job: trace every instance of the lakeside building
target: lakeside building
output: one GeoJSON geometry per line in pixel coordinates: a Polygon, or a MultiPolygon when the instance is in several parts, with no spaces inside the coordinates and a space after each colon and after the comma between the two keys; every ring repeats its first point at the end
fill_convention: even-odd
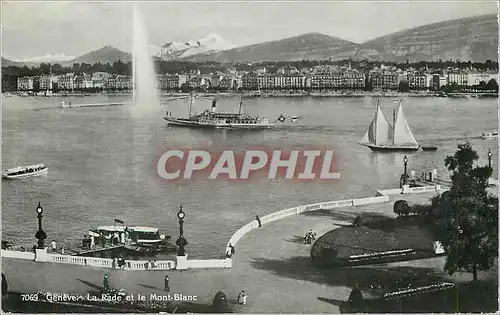
{"type": "Polygon", "coordinates": [[[229,76],[224,76],[221,80],[219,86],[221,90],[228,90],[226,91],[237,89],[236,85],[235,87],[236,81],[233,77],[229,76]]]}
{"type": "Polygon", "coordinates": [[[133,81],[131,76],[123,75],[117,75],[116,78],[116,89],[123,90],[132,90],[133,88],[133,81]]]}
{"type": "Polygon", "coordinates": [[[96,72],[92,74],[92,84],[94,88],[101,89],[105,89],[107,85],[107,81],[110,75],[109,73],[105,72],[96,72]]]}
{"type": "Polygon", "coordinates": [[[288,66],[284,66],[286,67],[280,67],[276,72],[276,74],[286,75],[290,75],[299,73],[299,72],[296,67],[288,66]]]}
{"type": "Polygon", "coordinates": [[[499,77],[498,73],[490,72],[485,72],[483,73],[469,73],[467,77],[467,85],[470,86],[476,86],[480,84],[481,82],[485,82],[486,83],[493,79],[498,82],[499,77]]]}
{"type": "Polygon", "coordinates": [[[75,76],[74,81],[74,85],[75,89],[86,89],[93,88],[93,81],[91,76],[86,74],[81,74],[83,75],[79,75],[75,76]]]}
{"type": "Polygon", "coordinates": [[[17,79],[17,87],[19,91],[29,91],[33,90],[33,77],[21,77],[17,79]]]}
{"type": "Polygon", "coordinates": [[[456,72],[451,72],[447,73],[447,84],[451,84],[455,83],[459,86],[467,86],[468,84],[468,73],[464,71],[458,71],[456,72]]]}
{"type": "Polygon", "coordinates": [[[259,67],[254,71],[258,74],[266,74],[267,72],[267,71],[266,67],[259,67]]]}
{"type": "Polygon", "coordinates": [[[429,80],[427,75],[422,73],[411,73],[407,75],[408,84],[410,89],[414,89],[419,90],[429,89],[430,85],[429,84],[429,80]]]}
{"type": "Polygon", "coordinates": [[[39,89],[42,90],[51,90],[53,89],[54,77],[50,75],[41,75],[39,78],[39,89]]]}
{"type": "Polygon", "coordinates": [[[74,75],[73,73],[69,73],[58,77],[58,88],[61,90],[72,90],[75,88],[74,79],[74,75]]]}
{"type": "Polygon", "coordinates": [[[210,81],[210,86],[216,88],[220,87],[220,83],[223,77],[221,74],[212,74],[209,79],[210,81]]]}
{"type": "Polygon", "coordinates": [[[257,90],[258,88],[258,77],[257,73],[253,72],[251,72],[244,74],[242,77],[242,88],[245,90],[257,90]]]}

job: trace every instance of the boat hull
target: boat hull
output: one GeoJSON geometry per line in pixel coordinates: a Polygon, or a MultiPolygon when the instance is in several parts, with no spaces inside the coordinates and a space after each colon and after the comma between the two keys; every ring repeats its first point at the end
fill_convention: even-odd
{"type": "Polygon", "coordinates": [[[45,169],[35,172],[30,173],[26,173],[17,175],[13,175],[3,174],[2,177],[3,179],[7,179],[9,180],[26,178],[33,177],[37,176],[44,175],[48,174],[48,168],[45,168],[45,169]]]}
{"type": "Polygon", "coordinates": [[[243,124],[219,123],[203,123],[194,121],[190,121],[168,117],[163,117],[168,123],[169,125],[181,127],[201,128],[216,129],[254,129],[252,130],[259,129],[269,129],[274,125],[271,123],[243,124]]]}
{"type": "Polygon", "coordinates": [[[419,146],[412,147],[396,146],[380,146],[372,144],[360,144],[369,147],[372,151],[383,152],[408,152],[417,151],[419,148],[419,146]]]}

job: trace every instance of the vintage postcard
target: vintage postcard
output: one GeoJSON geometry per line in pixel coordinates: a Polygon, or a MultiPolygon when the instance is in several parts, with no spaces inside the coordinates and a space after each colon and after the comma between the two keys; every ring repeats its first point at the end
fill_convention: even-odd
{"type": "Polygon", "coordinates": [[[335,1],[2,1],[1,77],[2,139],[1,232],[2,312],[15,313],[491,313],[498,312],[498,5],[496,1],[397,2],[335,1]]]}

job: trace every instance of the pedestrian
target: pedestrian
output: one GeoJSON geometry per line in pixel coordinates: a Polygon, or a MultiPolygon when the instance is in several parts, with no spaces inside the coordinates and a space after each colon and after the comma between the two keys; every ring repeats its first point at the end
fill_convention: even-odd
{"type": "Polygon", "coordinates": [[[112,260],[112,269],[115,269],[117,264],[117,260],[115,256],[112,260]]]}
{"type": "Polygon", "coordinates": [[[231,251],[231,247],[228,246],[226,249],[225,256],[226,254],[226,258],[231,258],[232,256],[231,251]]]}
{"type": "Polygon", "coordinates": [[[166,275],[164,281],[164,291],[169,292],[170,292],[169,279],[168,275],[166,275]]]}
{"type": "Polygon", "coordinates": [[[154,269],[156,268],[156,260],[153,260],[151,264],[151,268],[154,269]]]}
{"type": "Polygon", "coordinates": [[[258,227],[260,228],[262,226],[261,221],[258,215],[256,215],[256,219],[258,223],[258,227]]]}
{"type": "Polygon", "coordinates": [[[351,305],[353,308],[355,312],[360,311],[363,309],[364,300],[358,284],[357,283],[352,291],[351,292],[348,301],[351,305]]]}
{"type": "Polygon", "coordinates": [[[52,252],[55,253],[57,248],[57,244],[55,240],[52,240],[51,244],[52,252]]]}
{"type": "Polygon", "coordinates": [[[247,296],[244,290],[242,290],[239,294],[237,299],[239,304],[241,305],[245,305],[247,302],[247,296]]]}
{"type": "Polygon", "coordinates": [[[310,231],[307,231],[304,238],[304,244],[311,244],[311,242],[312,236],[310,231]]]}
{"type": "Polygon", "coordinates": [[[104,291],[107,292],[109,291],[109,281],[108,276],[106,273],[104,276],[103,285],[104,291]]]}
{"type": "Polygon", "coordinates": [[[231,256],[234,256],[235,254],[235,247],[230,243],[229,245],[231,253],[231,256]]]}

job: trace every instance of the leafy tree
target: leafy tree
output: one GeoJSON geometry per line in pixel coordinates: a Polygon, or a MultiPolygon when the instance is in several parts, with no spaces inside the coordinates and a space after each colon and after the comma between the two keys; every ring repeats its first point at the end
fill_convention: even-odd
{"type": "Polygon", "coordinates": [[[495,79],[491,79],[486,85],[486,89],[496,91],[494,92],[498,92],[499,88],[498,84],[495,79]]]}
{"type": "Polygon", "coordinates": [[[494,258],[498,256],[498,198],[487,194],[488,180],[492,173],[491,167],[474,166],[474,162],[478,159],[478,154],[472,148],[468,142],[459,146],[454,156],[449,156],[444,160],[448,170],[454,172],[451,176],[452,184],[450,190],[439,200],[433,200],[440,209],[441,218],[438,222],[437,236],[443,245],[447,256],[445,269],[450,275],[462,269],[473,274],[473,279],[477,281],[477,274],[479,270],[487,270],[491,268],[494,262],[494,258]]]}
{"type": "Polygon", "coordinates": [[[399,82],[398,89],[399,92],[409,92],[410,88],[409,83],[410,82],[406,81],[403,80],[399,82]]]}

